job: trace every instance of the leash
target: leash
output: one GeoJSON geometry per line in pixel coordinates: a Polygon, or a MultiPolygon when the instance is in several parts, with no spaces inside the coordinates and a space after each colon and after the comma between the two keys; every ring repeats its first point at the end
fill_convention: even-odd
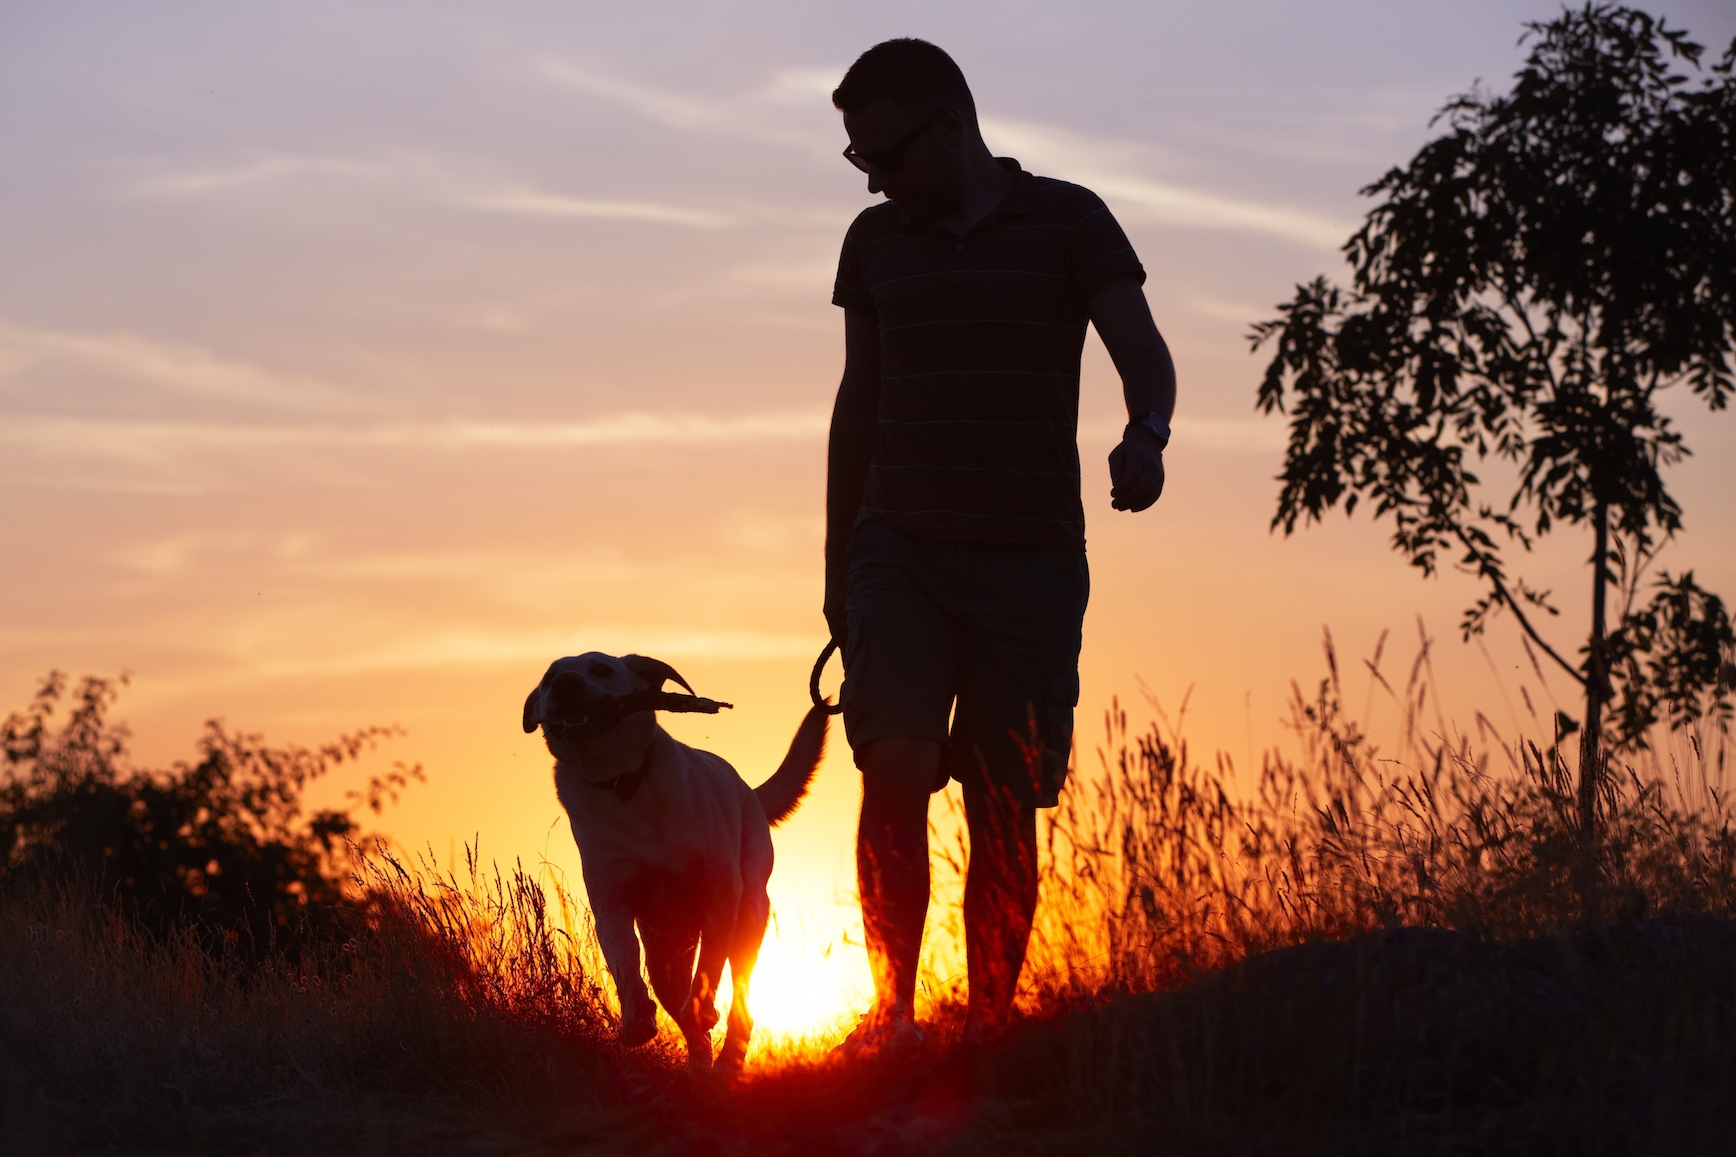
{"type": "Polygon", "coordinates": [[[838,650],[838,643],[834,638],[829,640],[812,669],[809,686],[811,699],[814,706],[829,715],[839,714],[843,710],[842,703],[832,704],[822,697],[819,687],[819,682],[823,669],[833,653],[838,650]]]}

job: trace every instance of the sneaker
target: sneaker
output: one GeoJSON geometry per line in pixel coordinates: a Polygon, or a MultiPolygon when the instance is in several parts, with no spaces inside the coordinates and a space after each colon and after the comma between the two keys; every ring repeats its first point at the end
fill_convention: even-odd
{"type": "Polygon", "coordinates": [[[966,1049],[972,1051],[983,1051],[998,1042],[1005,1033],[1005,1026],[998,1026],[984,1021],[972,1019],[967,1021],[959,1043],[966,1049]]]}
{"type": "Polygon", "coordinates": [[[897,1004],[881,1009],[873,1009],[861,1016],[857,1025],[843,1041],[831,1050],[829,1058],[835,1060],[861,1060],[908,1056],[921,1050],[925,1042],[925,1035],[915,1021],[910,1005],[897,1004]]]}
{"type": "Polygon", "coordinates": [[[1009,1033],[1012,1023],[1011,1012],[992,1018],[968,1011],[960,1043],[966,1048],[976,1050],[987,1048],[997,1043],[1009,1033]]]}

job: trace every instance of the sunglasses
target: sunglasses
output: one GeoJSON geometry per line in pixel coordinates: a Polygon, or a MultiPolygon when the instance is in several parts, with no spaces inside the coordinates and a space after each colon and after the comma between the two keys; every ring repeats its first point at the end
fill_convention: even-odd
{"type": "Polygon", "coordinates": [[[843,150],[842,156],[859,170],[866,173],[872,168],[885,173],[894,173],[898,171],[901,155],[910,145],[933,125],[938,116],[937,110],[896,143],[871,155],[858,151],[853,143],[843,150]]]}

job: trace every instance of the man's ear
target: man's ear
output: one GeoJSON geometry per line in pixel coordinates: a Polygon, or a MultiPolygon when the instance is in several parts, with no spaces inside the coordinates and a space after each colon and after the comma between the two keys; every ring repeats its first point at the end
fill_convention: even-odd
{"type": "Polygon", "coordinates": [[[523,729],[525,733],[534,733],[541,721],[539,709],[540,705],[539,700],[542,689],[541,683],[531,691],[525,702],[523,716],[523,729]]]}
{"type": "Polygon", "coordinates": [[[950,146],[956,146],[969,132],[969,126],[962,111],[949,104],[936,112],[936,126],[944,142],[950,146]]]}
{"type": "Polygon", "coordinates": [[[644,680],[652,691],[660,690],[666,680],[675,682],[681,686],[691,695],[696,694],[686,680],[669,665],[661,660],[639,655],[625,655],[620,659],[632,674],[644,680]]]}

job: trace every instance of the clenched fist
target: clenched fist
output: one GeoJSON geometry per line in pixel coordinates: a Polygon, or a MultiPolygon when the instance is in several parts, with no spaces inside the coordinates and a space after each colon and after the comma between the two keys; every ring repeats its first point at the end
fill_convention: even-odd
{"type": "Polygon", "coordinates": [[[1108,457],[1112,483],[1112,507],[1117,510],[1143,511],[1155,503],[1164,489],[1165,471],[1161,448],[1155,435],[1149,435],[1140,428],[1131,428],[1124,434],[1124,438],[1108,457]]]}

